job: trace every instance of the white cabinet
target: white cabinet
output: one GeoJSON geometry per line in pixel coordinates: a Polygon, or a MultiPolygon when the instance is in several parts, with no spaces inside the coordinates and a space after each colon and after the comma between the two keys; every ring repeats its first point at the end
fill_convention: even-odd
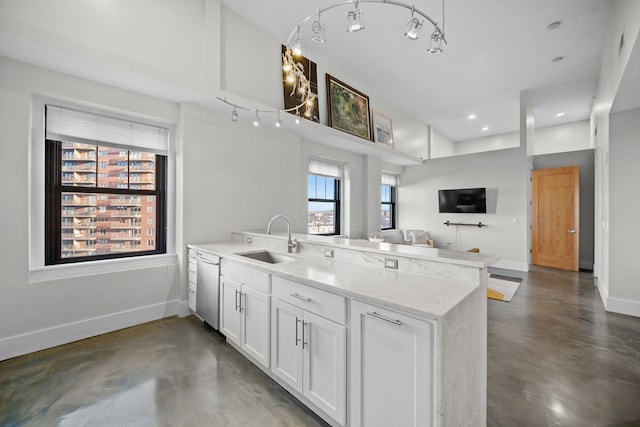
{"type": "Polygon", "coordinates": [[[225,264],[223,259],[221,272],[235,276],[232,278],[224,275],[220,276],[220,332],[224,334],[228,340],[236,344],[258,362],[268,368],[270,353],[269,348],[270,342],[269,331],[270,302],[268,292],[268,274],[245,267],[236,265],[225,264]],[[244,284],[236,279],[242,279],[250,281],[244,284]]]}
{"type": "Polygon", "coordinates": [[[320,315],[334,316],[339,311],[338,318],[344,318],[345,298],[284,279],[273,277],[273,293],[271,325],[271,371],[279,378],[308,399],[339,423],[344,426],[346,414],[346,327],[320,315]],[[328,300],[336,302],[326,313],[320,308],[317,314],[310,311],[316,302],[323,302],[328,300]]]}
{"type": "Polygon", "coordinates": [[[433,353],[434,325],[427,321],[420,320],[371,305],[352,300],[351,309],[351,338],[350,342],[351,358],[351,427],[422,426],[433,426],[434,386],[434,357],[433,353]]]}
{"type": "Polygon", "coordinates": [[[221,276],[220,281],[220,332],[230,341],[240,344],[241,327],[242,319],[241,313],[239,310],[239,296],[241,289],[241,285],[231,279],[221,276]]]}
{"type": "Polygon", "coordinates": [[[187,253],[187,260],[188,258],[187,266],[188,288],[188,307],[192,312],[196,312],[197,285],[197,258],[195,249],[188,248],[187,253]]]}

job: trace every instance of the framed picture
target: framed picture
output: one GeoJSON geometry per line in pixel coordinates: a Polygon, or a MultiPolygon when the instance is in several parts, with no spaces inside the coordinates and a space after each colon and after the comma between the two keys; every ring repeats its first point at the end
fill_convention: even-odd
{"type": "Polygon", "coordinates": [[[297,57],[287,46],[281,45],[282,63],[283,69],[282,74],[284,101],[285,108],[293,115],[299,114],[303,118],[317,122],[319,122],[318,100],[317,71],[316,63],[301,55],[297,57]],[[309,103],[303,102],[304,96],[309,93],[315,95],[309,103]]]}
{"type": "Polygon", "coordinates": [[[327,73],[326,78],[328,105],[328,125],[332,127],[351,134],[368,140],[372,139],[370,120],[369,97],[335,78],[327,73]]]}
{"type": "Polygon", "coordinates": [[[374,110],[373,115],[374,141],[388,145],[393,148],[393,139],[392,122],[390,118],[374,110]]]}

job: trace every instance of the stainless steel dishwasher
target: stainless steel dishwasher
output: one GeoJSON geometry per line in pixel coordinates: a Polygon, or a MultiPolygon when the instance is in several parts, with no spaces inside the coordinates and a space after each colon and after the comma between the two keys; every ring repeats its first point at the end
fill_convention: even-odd
{"type": "Polygon", "coordinates": [[[219,330],[219,278],[220,258],[202,251],[197,251],[197,279],[196,314],[216,330],[219,330]]]}

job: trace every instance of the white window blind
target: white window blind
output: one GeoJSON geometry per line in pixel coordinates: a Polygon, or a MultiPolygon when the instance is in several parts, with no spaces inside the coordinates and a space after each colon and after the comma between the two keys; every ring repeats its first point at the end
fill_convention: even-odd
{"type": "Polygon", "coordinates": [[[309,163],[309,173],[316,175],[318,175],[340,179],[342,175],[342,165],[335,163],[313,159],[311,159],[309,163]]]}
{"type": "Polygon", "coordinates": [[[381,177],[381,184],[386,185],[397,187],[398,185],[398,177],[395,175],[386,174],[382,174],[381,177]]]}
{"type": "Polygon", "coordinates": [[[51,105],[46,105],[46,139],[61,140],[84,143],[94,144],[98,142],[113,146],[135,147],[158,154],[168,154],[169,129],[118,119],[51,105]]]}

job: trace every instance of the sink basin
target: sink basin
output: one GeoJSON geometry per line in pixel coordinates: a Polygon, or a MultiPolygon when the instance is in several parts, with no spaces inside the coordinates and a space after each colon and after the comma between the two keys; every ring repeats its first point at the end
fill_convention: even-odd
{"type": "Polygon", "coordinates": [[[242,256],[267,263],[271,264],[275,264],[289,261],[293,261],[295,258],[283,255],[269,251],[265,250],[258,250],[260,251],[244,252],[235,254],[242,256]]]}

